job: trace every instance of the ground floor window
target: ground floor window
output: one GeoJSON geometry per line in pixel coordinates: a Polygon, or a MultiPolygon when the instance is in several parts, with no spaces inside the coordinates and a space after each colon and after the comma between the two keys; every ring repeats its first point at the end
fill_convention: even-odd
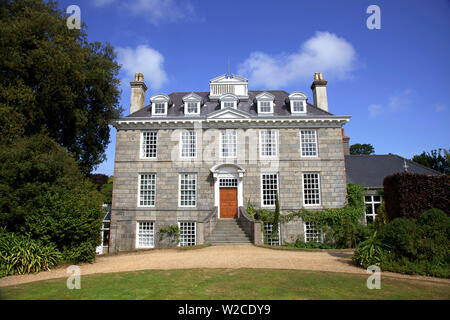
{"type": "Polygon", "coordinates": [[[102,244],[104,247],[108,247],[109,246],[110,228],[110,221],[108,220],[109,221],[104,220],[103,222],[101,231],[102,235],[102,244]]]}
{"type": "Polygon", "coordinates": [[[179,227],[180,231],[180,236],[179,245],[182,246],[191,246],[196,245],[196,222],[178,222],[179,227]]]}
{"type": "Polygon", "coordinates": [[[266,239],[265,239],[264,243],[268,245],[273,245],[277,246],[280,245],[280,224],[278,224],[278,237],[272,238],[272,233],[273,225],[274,224],[265,222],[264,225],[265,235],[266,239]]]}
{"type": "Polygon", "coordinates": [[[375,221],[376,214],[377,208],[381,205],[382,201],[382,197],[379,195],[367,195],[364,197],[365,207],[365,213],[366,221],[367,223],[371,223],[375,221]]]}
{"type": "Polygon", "coordinates": [[[145,221],[140,221],[142,222],[137,222],[137,226],[136,247],[139,248],[153,248],[154,246],[154,224],[153,222],[145,221]]]}
{"type": "Polygon", "coordinates": [[[322,233],[320,229],[318,228],[317,227],[315,223],[311,222],[305,222],[304,224],[304,228],[305,242],[322,242],[322,233]]]}

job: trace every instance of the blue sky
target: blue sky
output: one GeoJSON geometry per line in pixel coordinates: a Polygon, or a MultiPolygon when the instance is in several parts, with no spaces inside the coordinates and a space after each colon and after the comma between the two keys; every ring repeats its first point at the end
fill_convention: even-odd
{"type": "MultiPolygon", "coordinates": [[[[179,91],[208,91],[208,80],[226,72],[229,58],[231,72],[249,78],[249,90],[268,89],[305,92],[312,103],[311,84],[314,72],[322,72],[327,82],[329,110],[333,114],[353,116],[351,121],[344,127],[351,143],[371,143],[378,154],[395,153],[409,158],[416,154],[441,147],[450,148],[450,65],[449,61],[450,43],[450,1],[393,0],[385,1],[348,0],[344,1],[206,0],[137,0],[133,1],[105,0],[74,1],[59,1],[62,8],[75,4],[80,7],[82,21],[86,22],[89,41],[109,42],[117,49],[119,62],[123,65],[120,75],[122,82],[121,104],[125,110],[125,115],[129,114],[129,84],[135,71],[143,72],[148,86],[146,104],[152,94],[179,91]],[[369,30],[366,26],[367,6],[377,4],[381,10],[381,30],[369,30]]],[[[96,169],[98,173],[113,174],[116,130],[112,128],[111,142],[107,151],[107,160],[96,169]]]]}

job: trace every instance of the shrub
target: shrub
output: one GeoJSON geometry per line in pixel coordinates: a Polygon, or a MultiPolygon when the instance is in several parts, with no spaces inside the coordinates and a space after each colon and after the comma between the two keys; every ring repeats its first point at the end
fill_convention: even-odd
{"type": "Polygon", "coordinates": [[[298,240],[295,243],[291,244],[287,244],[284,246],[299,248],[322,249],[332,249],[333,247],[331,244],[318,242],[304,242],[300,239],[296,239],[298,240]]]}
{"type": "Polygon", "coordinates": [[[2,232],[0,235],[0,277],[8,275],[31,273],[48,270],[57,264],[61,259],[61,254],[54,244],[49,243],[45,245],[39,241],[31,239],[30,237],[13,233],[2,232]]]}
{"type": "Polygon", "coordinates": [[[389,255],[388,246],[382,243],[377,236],[377,231],[375,231],[368,239],[358,244],[354,254],[353,259],[356,263],[366,268],[371,265],[375,265],[380,266],[383,260],[385,260],[389,255]]]}
{"type": "Polygon", "coordinates": [[[40,239],[45,243],[54,243],[61,252],[64,261],[69,262],[89,262],[95,259],[95,248],[101,243],[100,234],[100,230],[104,213],[101,206],[102,202],[102,196],[89,181],[85,181],[69,192],[56,188],[43,194],[40,201],[43,205],[33,213],[27,215],[24,226],[22,228],[23,232],[29,233],[32,238],[40,239]]]}
{"type": "Polygon", "coordinates": [[[383,182],[385,195],[386,211],[390,220],[398,217],[413,218],[418,218],[425,209],[436,208],[443,210],[446,214],[450,214],[450,176],[446,175],[427,175],[408,173],[398,173],[386,177],[383,182]]]}
{"type": "Polygon", "coordinates": [[[419,241],[422,237],[422,230],[418,226],[415,220],[402,218],[396,218],[390,223],[383,227],[380,233],[380,238],[381,242],[391,247],[393,254],[397,257],[406,257],[410,259],[415,259],[417,256],[417,252],[419,241]]]}

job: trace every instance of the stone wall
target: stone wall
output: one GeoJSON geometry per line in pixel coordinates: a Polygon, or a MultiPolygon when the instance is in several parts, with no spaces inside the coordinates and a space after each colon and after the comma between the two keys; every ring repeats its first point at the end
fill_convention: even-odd
{"type": "MultiPolygon", "coordinates": [[[[113,195],[110,251],[123,250],[133,250],[135,246],[136,221],[156,221],[155,230],[181,220],[190,221],[203,221],[214,207],[214,180],[209,169],[216,164],[225,161],[219,157],[219,130],[198,130],[197,161],[184,161],[179,158],[179,149],[180,131],[171,129],[158,130],[157,160],[140,159],[140,144],[141,130],[127,130],[119,129],[116,138],[116,148],[113,195]],[[197,208],[178,208],[178,194],[179,176],[181,172],[197,173],[197,208]],[[156,173],[156,206],[151,208],[141,208],[137,206],[138,198],[138,177],[139,173],[156,173]]],[[[299,128],[279,128],[278,147],[279,155],[276,159],[266,160],[259,159],[258,129],[238,129],[238,159],[234,161],[244,167],[246,171],[243,178],[243,193],[244,207],[249,200],[257,209],[261,206],[261,172],[279,172],[280,203],[283,214],[303,207],[302,180],[302,172],[320,172],[321,186],[321,206],[316,208],[336,208],[345,205],[346,183],[341,128],[335,128],[317,128],[319,154],[317,158],[300,158],[299,128]]],[[[298,220],[282,226],[282,239],[289,240],[296,238],[303,233],[303,226],[298,220]]]]}

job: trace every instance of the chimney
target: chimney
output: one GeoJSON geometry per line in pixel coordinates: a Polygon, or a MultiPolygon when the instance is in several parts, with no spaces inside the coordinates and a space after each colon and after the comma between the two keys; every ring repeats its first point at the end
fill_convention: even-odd
{"type": "Polygon", "coordinates": [[[311,86],[312,92],[313,90],[313,95],[314,105],[319,108],[323,110],[328,112],[327,92],[326,89],[327,81],[323,80],[322,73],[315,73],[314,78],[314,80],[311,86]]]}
{"type": "Polygon", "coordinates": [[[145,93],[147,89],[147,87],[145,83],[144,82],[144,75],[141,73],[135,73],[135,80],[131,82],[130,81],[131,90],[130,113],[131,114],[145,107],[145,93]]]}
{"type": "Polygon", "coordinates": [[[343,128],[342,129],[341,134],[342,132],[343,147],[344,155],[350,155],[349,142],[350,138],[349,137],[345,135],[345,132],[343,128]]]}

